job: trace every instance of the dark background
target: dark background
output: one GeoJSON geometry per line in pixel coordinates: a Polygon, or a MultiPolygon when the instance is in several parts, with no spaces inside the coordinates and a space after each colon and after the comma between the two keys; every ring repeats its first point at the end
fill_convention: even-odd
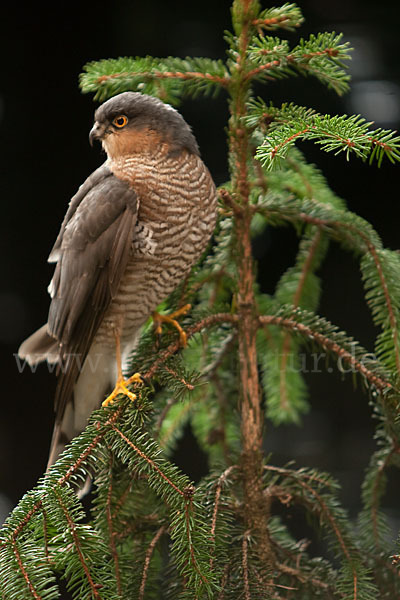
{"type": "MultiPolygon", "coordinates": [[[[7,10],[2,22],[3,64],[0,93],[1,166],[0,341],[1,408],[0,427],[0,519],[34,485],[45,468],[53,421],[52,399],[56,380],[42,364],[34,375],[27,368],[20,374],[14,355],[23,339],[46,321],[49,301],[46,289],[53,270],[46,262],[68,202],[81,183],[103,159],[98,148],[91,149],[87,141],[95,106],[90,96],[79,93],[78,76],[87,61],[126,55],[184,56],[191,55],[225,58],[224,29],[230,28],[229,1],[204,0],[200,3],[159,1],[143,2],[117,0],[104,6],[98,3],[58,2],[52,11],[49,6],[12,4],[7,10]]],[[[351,66],[353,92],[340,99],[313,80],[299,78],[272,84],[264,89],[264,98],[309,105],[325,113],[360,113],[380,127],[398,128],[400,120],[400,73],[398,63],[399,8],[397,2],[364,0],[299,0],[307,21],[299,33],[280,35],[295,41],[302,35],[325,30],[341,31],[356,49],[351,66]]],[[[316,373],[309,377],[313,409],[300,427],[267,428],[267,444],[277,465],[295,457],[297,463],[329,470],[341,481],[345,505],[353,512],[359,506],[359,487],[374,444],[368,395],[353,387],[351,376],[343,379],[336,373],[316,373]]],[[[398,167],[385,162],[381,169],[320,152],[310,145],[301,145],[309,158],[321,167],[335,192],[347,200],[350,209],[372,222],[388,247],[398,248],[398,167]]],[[[372,350],[375,331],[364,301],[358,266],[353,257],[332,246],[321,274],[324,279],[321,312],[372,350]]],[[[223,93],[217,100],[189,100],[180,109],[194,130],[204,158],[218,185],[227,179],[225,133],[227,110],[223,93]]],[[[296,238],[290,228],[270,233],[254,246],[260,262],[259,276],[263,289],[268,293],[295,256],[296,238]]],[[[195,449],[188,433],[178,457],[181,466],[196,479],[204,467],[204,457],[195,449]]],[[[396,530],[399,513],[396,506],[400,478],[392,472],[384,504],[396,530]]]]}

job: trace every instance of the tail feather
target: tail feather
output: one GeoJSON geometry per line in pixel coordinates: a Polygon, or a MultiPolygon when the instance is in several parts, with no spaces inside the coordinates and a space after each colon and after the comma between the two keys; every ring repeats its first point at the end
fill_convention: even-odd
{"type": "Polygon", "coordinates": [[[45,324],[22,343],[18,350],[18,354],[21,359],[25,359],[32,366],[44,361],[54,364],[59,362],[60,358],[59,351],[59,343],[48,333],[47,324],[45,324]]]}
{"type": "MultiPolygon", "coordinates": [[[[58,406],[47,468],[53,464],[68,443],[86,427],[90,414],[101,405],[107,394],[111,389],[116,377],[116,364],[113,349],[107,351],[94,345],[85,360],[70,394],[62,406],[58,406]]],[[[63,376],[61,372],[58,385],[63,385],[63,376]]]]}
{"type": "Polygon", "coordinates": [[[52,440],[51,440],[49,456],[47,466],[47,471],[51,465],[55,463],[59,456],[63,451],[68,443],[79,433],[74,426],[74,415],[73,402],[67,404],[62,420],[63,421],[56,421],[53,431],[52,440]]]}

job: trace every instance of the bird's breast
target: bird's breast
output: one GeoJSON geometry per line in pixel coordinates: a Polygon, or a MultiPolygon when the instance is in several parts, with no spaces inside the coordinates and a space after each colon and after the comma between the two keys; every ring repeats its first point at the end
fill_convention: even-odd
{"type": "Polygon", "coordinates": [[[163,154],[151,156],[141,155],[122,158],[109,164],[115,175],[128,181],[138,195],[139,206],[137,223],[133,245],[133,261],[136,254],[150,256],[157,260],[166,261],[178,254],[191,264],[193,257],[203,250],[211,234],[215,224],[216,204],[216,195],[215,188],[207,168],[197,155],[184,152],[179,155],[170,157],[163,154]]]}
{"type": "Polygon", "coordinates": [[[110,165],[115,175],[129,181],[139,197],[139,209],[131,256],[117,293],[110,306],[98,334],[102,335],[116,327],[121,330],[121,339],[127,343],[155,309],[177,286],[187,274],[206,246],[214,228],[216,217],[216,191],[209,172],[199,157],[188,153],[175,157],[155,157],[152,162],[142,157],[126,157],[110,165]]]}

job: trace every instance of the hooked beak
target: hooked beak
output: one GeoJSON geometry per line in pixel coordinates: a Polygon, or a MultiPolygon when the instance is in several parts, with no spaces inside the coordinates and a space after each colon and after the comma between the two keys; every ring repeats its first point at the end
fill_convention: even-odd
{"type": "Polygon", "coordinates": [[[99,140],[100,142],[103,138],[106,132],[106,127],[98,122],[99,121],[96,121],[89,134],[89,142],[92,147],[93,145],[94,140],[99,140]]]}

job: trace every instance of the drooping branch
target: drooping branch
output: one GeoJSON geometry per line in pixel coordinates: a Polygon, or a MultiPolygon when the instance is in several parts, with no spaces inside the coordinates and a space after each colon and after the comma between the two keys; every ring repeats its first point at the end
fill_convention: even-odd
{"type": "MultiPolygon", "coordinates": [[[[296,309],[300,304],[307,277],[311,273],[312,266],[317,248],[321,240],[321,230],[317,229],[310,246],[306,259],[303,264],[300,277],[293,298],[293,305],[296,309]]],[[[286,379],[286,373],[290,351],[292,338],[289,332],[287,332],[282,341],[282,353],[280,357],[280,366],[279,370],[280,376],[280,402],[283,410],[287,410],[289,403],[287,384],[286,379]]]]}
{"type": "Polygon", "coordinates": [[[293,470],[266,465],[264,469],[270,472],[279,474],[285,478],[293,478],[300,487],[308,494],[312,497],[315,502],[322,517],[329,526],[337,540],[339,546],[351,570],[352,575],[353,589],[352,599],[357,600],[359,596],[359,576],[354,564],[354,554],[358,552],[355,548],[351,548],[345,538],[345,534],[342,532],[342,528],[321,494],[313,487],[313,475],[309,476],[305,473],[299,473],[293,470]]]}
{"type": "Polygon", "coordinates": [[[309,340],[313,340],[325,349],[336,355],[340,358],[357,372],[364,376],[368,380],[370,384],[374,386],[381,392],[386,392],[393,389],[393,385],[386,379],[367,368],[364,364],[346,349],[333,340],[327,335],[325,335],[298,321],[293,318],[288,318],[276,316],[270,316],[264,315],[259,317],[260,323],[264,325],[277,325],[282,327],[295,333],[299,333],[309,340]]]}
{"type": "MultiPolygon", "coordinates": [[[[392,352],[394,363],[398,372],[400,373],[400,341],[398,333],[398,317],[399,311],[395,304],[397,285],[396,281],[389,287],[390,264],[381,244],[379,237],[369,224],[362,219],[345,211],[341,211],[314,201],[293,200],[290,206],[275,209],[273,205],[260,207],[260,211],[270,218],[279,215],[279,219],[295,223],[301,222],[314,225],[327,232],[329,236],[356,251],[362,258],[361,266],[366,273],[368,265],[364,265],[366,253],[370,256],[380,283],[380,287],[376,295],[371,300],[370,305],[374,321],[388,331],[392,341],[392,352]],[[385,312],[383,317],[379,309],[382,305],[385,312]],[[389,321],[390,327],[386,326],[389,321]]],[[[391,275],[392,279],[397,279],[400,270],[400,266],[396,266],[398,273],[391,275]]],[[[373,282],[369,282],[369,286],[373,287],[373,282]]],[[[365,273],[364,280],[368,280],[365,273]]]]}

